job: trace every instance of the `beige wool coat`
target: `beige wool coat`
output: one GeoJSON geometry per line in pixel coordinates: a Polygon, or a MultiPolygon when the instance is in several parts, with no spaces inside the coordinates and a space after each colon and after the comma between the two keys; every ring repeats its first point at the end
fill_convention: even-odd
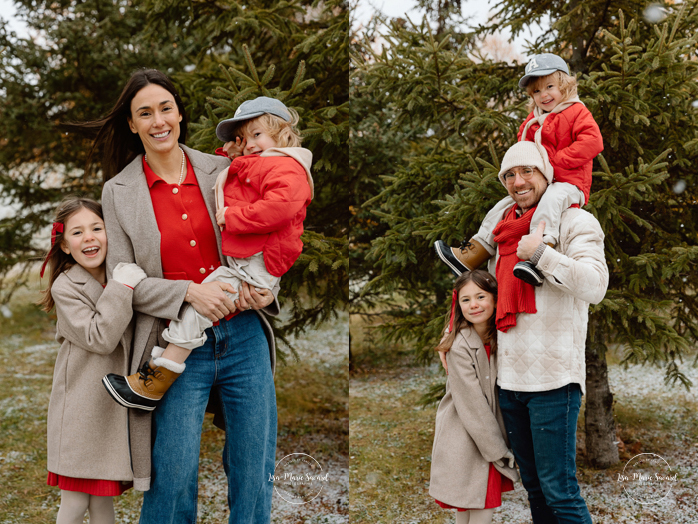
{"type": "Polygon", "coordinates": [[[47,439],[48,471],[68,477],[123,481],[129,481],[133,478],[129,455],[127,423],[127,411],[114,401],[100,382],[106,373],[125,374],[129,368],[127,349],[131,346],[127,327],[132,317],[131,303],[133,292],[130,288],[116,281],[111,282],[104,288],[83,268],[77,264],[57,277],[51,289],[57,312],[56,339],[61,345],[55,364],[47,421],[47,439]]]}
{"type": "MultiPolygon", "coordinates": [[[[508,450],[508,442],[495,388],[497,364],[495,354],[488,360],[486,351],[478,334],[472,328],[466,328],[457,335],[451,348],[446,354],[448,369],[446,392],[438,407],[431,463],[430,495],[440,501],[455,507],[471,509],[483,509],[485,504],[489,469],[489,463],[502,459],[508,450]]],[[[519,479],[516,469],[494,465],[497,470],[514,481],[519,479]]]]}
{"type": "MultiPolygon", "coordinates": [[[[142,155],[139,155],[115,177],[105,184],[102,195],[102,202],[109,245],[107,260],[107,271],[109,275],[118,262],[136,262],[149,276],[136,286],[133,296],[133,309],[135,313],[135,323],[131,326],[133,342],[131,352],[129,373],[134,373],[150,358],[151,350],[156,344],[165,347],[167,343],[160,336],[166,325],[165,320],[180,320],[185,306],[184,300],[190,280],[167,280],[163,278],[160,249],[160,235],[142,165],[142,155]]],[[[150,488],[151,466],[151,412],[128,410],[132,465],[135,490],[146,491],[150,488]]],[[[217,174],[231,163],[229,159],[200,152],[180,144],[192,165],[216,235],[221,264],[227,265],[220,248],[221,242],[220,231],[216,224],[214,186],[217,174]]],[[[264,315],[258,311],[268,342],[273,371],[275,366],[275,346],[272,330],[264,315]]],[[[267,315],[277,316],[280,308],[276,298],[279,289],[278,284],[272,291],[276,300],[263,310],[267,315]]],[[[208,407],[215,413],[217,400],[213,395],[208,407]]]]}

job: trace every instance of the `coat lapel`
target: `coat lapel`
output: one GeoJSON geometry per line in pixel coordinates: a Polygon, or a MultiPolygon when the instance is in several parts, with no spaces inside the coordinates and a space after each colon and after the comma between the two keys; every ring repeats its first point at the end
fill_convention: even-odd
{"type": "Polygon", "coordinates": [[[468,329],[465,334],[466,343],[474,352],[476,357],[475,359],[476,371],[480,381],[481,388],[487,399],[488,403],[492,406],[493,390],[494,378],[491,373],[496,368],[492,368],[490,360],[488,360],[487,353],[479,336],[474,329],[468,329]]]}
{"type": "Polygon", "coordinates": [[[160,251],[161,238],[154,212],[149,190],[142,164],[142,155],[138,155],[114,180],[114,201],[129,206],[131,221],[123,226],[132,238],[142,237],[144,241],[139,245],[136,262],[148,275],[163,278],[160,251]]]}
{"type": "Polygon", "coordinates": [[[67,275],[75,284],[82,284],[82,293],[89,299],[93,306],[95,307],[104,290],[101,284],[94,279],[83,267],[78,264],[75,264],[68,270],[67,275]]]}

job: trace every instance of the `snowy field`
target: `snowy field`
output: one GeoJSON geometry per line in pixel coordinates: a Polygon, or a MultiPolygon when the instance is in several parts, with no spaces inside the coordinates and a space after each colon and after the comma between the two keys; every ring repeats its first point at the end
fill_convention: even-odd
{"type": "MultiPolygon", "coordinates": [[[[435,406],[424,409],[415,406],[415,402],[431,386],[444,380],[441,367],[434,365],[428,368],[405,368],[379,376],[369,375],[352,378],[350,385],[350,474],[352,523],[448,523],[456,521],[451,512],[438,508],[428,494],[429,469],[435,406]]],[[[698,399],[698,369],[684,365],[684,372],[695,385],[690,393],[682,387],[669,387],[664,384],[664,371],[655,367],[631,365],[627,369],[613,364],[609,369],[609,379],[616,403],[624,412],[641,413],[649,411],[657,413],[663,426],[677,429],[657,434],[656,423],[647,422],[647,428],[636,430],[637,437],[647,441],[634,444],[644,453],[656,453],[666,460],[677,480],[663,501],[653,504],[641,504],[628,497],[617,477],[628,457],[611,470],[597,470],[581,467],[578,475],[583,496],[587,502],[595,524],[642,524],[657,523],[698,524],[698,502],[696,498],[696,487],[698,479],[698,442],[687,440],[686,434],[695,434],[698,399]],[[662,449],[652,449],[650,442],[663,442],[662,449]]],[[[518,482],[515,491],[503,495],[503,506],[496,511],[493,522],[523,524],[531,522],[526,493],[522,485],[518,482]]],[[[627,451],[624,456],[635,454],[627,451]]]]}

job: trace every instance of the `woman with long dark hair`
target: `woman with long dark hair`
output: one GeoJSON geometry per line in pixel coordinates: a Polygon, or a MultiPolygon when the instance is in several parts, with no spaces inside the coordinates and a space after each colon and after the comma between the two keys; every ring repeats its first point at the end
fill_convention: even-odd
{"type": "Polygon", "coordinates": [[[148,366],[153,346],[162,345],[161,334],[169,320],[178,319],[187,303],[218,324],[207,330],[207,343],[191,352],[186,368],[153,413],[152,466],[151,470],[151,414],[129,410],[129,424],[134,487],[145,492],[140,524],[196,522],[198,468],[201,428],[207,404],[217,414],[213,422],[226,430],[223,460],[228,480],[229,523],[267,523],[270,517],[276,440],[276,404],[273,376],[275,349],[270,326],[259,310],[278,315],[277,289],[258,291],[243,284],[238,300],[231,301],[222,290],[237,291],[220,282],[200,283],[225,261],[220,250],[220,233],[215,220],[214,183],[217,174],[231,161],[185,147],[187,120],[184,105],[171,81],[158,70],[142,69],[132,74],[113,109],[101,120],[80,125],[97,136],[90,157],[100,150],[105,183],[102,196],[106,227],[110,242],[107,264],[108,273],[120,262],[135,262],[149,275],[133,292],[135,320],[130,374],[140,370],[144,388],[152,387],[161,377],[148,366]]]}

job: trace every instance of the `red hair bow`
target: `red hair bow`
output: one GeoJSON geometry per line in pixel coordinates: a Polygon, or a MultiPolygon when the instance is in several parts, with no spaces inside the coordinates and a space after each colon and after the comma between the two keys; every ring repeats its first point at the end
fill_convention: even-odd
{"type": "Polygon", "coordinates": [[[455,309],[457,304],[458,298],[458,292],[455,288],[453,291],[451,308],[449,324],[449,333],[453,332],[453,328],[455,313],[455,309]]]}
{"type": "Polygon", "coordinates": [[[59,222],[54,222],[52,227],[51,236],[51,249],[45,259],[42,265],[40,272],[40,278],[43,278],[44,272],[49,259],[56,241],[57,233],[64,233],[64,224],[59,222]]]}

